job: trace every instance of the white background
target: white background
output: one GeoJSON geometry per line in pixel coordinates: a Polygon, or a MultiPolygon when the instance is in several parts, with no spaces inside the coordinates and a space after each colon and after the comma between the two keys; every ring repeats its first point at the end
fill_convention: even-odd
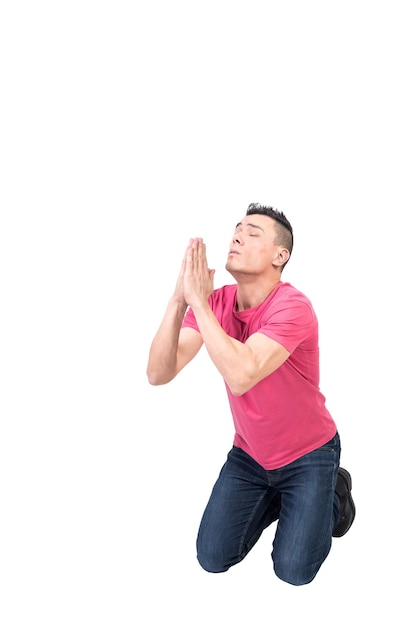
{"type": "Polygon", "coordinates": [[[417,205],[417,3],[403,1],[297,2],[263,1],[113,1],[31,2],[5,0],[0,7],[1,254],[0,619],[2,626],[182,624],[292,624],[415,623],[416,493],[415,443],[417,370],[415,220],[417,205]],[[204,352],[168,387],[149,387],[145,374],[149,345],[170,296],[189,236],[204,236],[217,285],[232,281],[223,269],[232,231],[251,201],[269,204],[285,212],[295,229],[295,250],[284,276],[312,299],[320,322],[321,386],[342,437],[342,464],[351,471],[358,517],[348,535],[334,542],[331,553],[312,584],[297,589],[276,579],[270,557],[273,528],[268,529],[247,559],[224,575],[210,575],[201,570],[195,558],[195,535],[207,497],[233,439],[232,424],[222,381],[204,352]]]}

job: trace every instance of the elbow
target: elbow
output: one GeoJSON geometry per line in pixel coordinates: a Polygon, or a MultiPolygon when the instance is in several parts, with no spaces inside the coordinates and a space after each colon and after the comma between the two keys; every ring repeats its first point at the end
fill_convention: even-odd
{"type": "Polygon", "coordinates": [[[157,386],[159,384],[158,379],[155,375],[155,374],[147,370],[146,375],[147,375],[148,383],[153,386],[157,386]]]}
{"type": "Polygon", "coordinates": [[[241,396],[251,389],[253,385],[249,380],[244,380],[242,377],[241,379],[237,379],[227,382],[230,391],[232,395],[237,397],[241,396]]]}
{"type": "Polygon", "coordinates": [[[247,387],[229,387],[232,395],[236,397],[242,396],[243,395],[252,388],[249,386],[247,387]]]}
{"type": "Polygon", "coordinates": [[[163,385],[169,382],[172,378],[163,377],[159,372],[152,370],[148,368],[146,373],[148,380],[149,384],[153,386],[158,386],[163,385]]]}
{"type": "Polygon", "coordinates": [[[151,386],[157,386],[162,384],[159,380],[151,375],[147,375],[148,381],[151,386]]]}

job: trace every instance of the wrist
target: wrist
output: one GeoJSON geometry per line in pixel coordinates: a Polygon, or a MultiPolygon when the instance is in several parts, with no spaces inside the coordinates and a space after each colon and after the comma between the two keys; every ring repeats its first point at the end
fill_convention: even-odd
{"type": "Polygon", "coordinates": [[[184,315],[188,307],[188,305],[183,298],[179,299],[175,294],[170,298],[169,302],[169,306],[177,311],[179,314],[184,315]]]}

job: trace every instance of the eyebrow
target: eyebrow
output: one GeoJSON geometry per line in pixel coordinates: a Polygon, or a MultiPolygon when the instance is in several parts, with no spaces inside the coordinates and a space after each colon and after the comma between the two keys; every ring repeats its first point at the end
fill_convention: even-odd
{"type": "MultiPolygon", "coordinates": [[[[264,232],[263,228],[255,224],[251,223],[248,223],[244,225],[246,226],[247,226],[261,230],[263,232],[264,232]]],[[[238,222],[236,225],[236,227],[241,226],[243,225],[242,222],[238,222]]]]}

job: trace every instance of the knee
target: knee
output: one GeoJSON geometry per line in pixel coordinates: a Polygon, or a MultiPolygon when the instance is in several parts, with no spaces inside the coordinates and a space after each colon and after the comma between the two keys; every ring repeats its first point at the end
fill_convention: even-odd
{"type": "Polygon", "coordinates": [[[203,550],[198,550],[197,555],[197,559],[201,567],[206,571],[212,573],[221,573],[226,571],[230,568],[224,564],[215,554],[202,551],[203,550]]]}
{"type": "Polygon", "coordinates": [[[297,567],[291,563],[287,565],[275,563],[274,566],[274,571],[277,577],[287,583],[296,586],[300,586],[308,584],[314,579],[319,568],[314,569],[303,567],[297,567]]]}

